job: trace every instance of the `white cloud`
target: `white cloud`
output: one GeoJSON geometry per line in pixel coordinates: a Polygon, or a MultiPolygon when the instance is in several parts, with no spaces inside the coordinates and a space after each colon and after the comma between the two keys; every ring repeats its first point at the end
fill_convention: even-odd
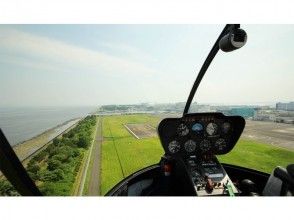
{"type": "Polygon", "coordinates": [[[145,62],[156,62],[157,60],[149,54],[137,48],[126,44],[120,43],[101,42],[101,43],[98,44],[101,46],[107,48],[116,52],[122,53],[123,55],[128,57],[133,60],[138,61],[142,60],[145,62]]]}
{"type": "MultiPolygon", "coordinates": [[[[17,63],[21,65],[32,66],[39,68],[42,66],[46,69],[52,65],[54,67],[62,71],[67,71],[70,69],[74,69],[78,68],[80,70],[91,72],[106,74],[133,74],[138,75],[145,74],[149,75],[158,73],[155,69],[149,67],[142,63],[128,59],[106,54],[102,52],[84,48],[73,45],[52,39],[31,34],[12,29],[8,29],[0,29],[0,48],[5,49],[16,56],[14,57],[6,57],[6,60],[1,60],[12,63],[17,63]],[[28,59],[23,59],[18,63],[19,59],[18,56],[28,57],[28,59]]],[[[129,46],[128,50],[131,50],[129,46]]]]}

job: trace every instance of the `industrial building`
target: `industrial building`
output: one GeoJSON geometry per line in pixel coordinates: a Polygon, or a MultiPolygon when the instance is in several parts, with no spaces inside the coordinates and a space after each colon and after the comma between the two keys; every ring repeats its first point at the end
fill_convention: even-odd
{"type": "Polygon", "coordinates": [[[285,103],[279,102],[277,103],[276,104],[276,110],[292,111],[294,111],[294,102],[285,103]]]}

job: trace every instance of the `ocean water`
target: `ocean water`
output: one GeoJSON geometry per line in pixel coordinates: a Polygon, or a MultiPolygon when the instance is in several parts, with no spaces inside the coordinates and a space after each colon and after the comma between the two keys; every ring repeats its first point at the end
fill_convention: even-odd
{"type": "Polygon", "coordinates": [[[9,142],[12,146],[16,144],[29,139],[47,130],[65,122],[71,119],[83,117],[90,113],[95,111],[95,107],[43,107],[39,108],[33,107],[12,107],[6,108],[0,107],[0,127],[4,133],[9,142]]]}

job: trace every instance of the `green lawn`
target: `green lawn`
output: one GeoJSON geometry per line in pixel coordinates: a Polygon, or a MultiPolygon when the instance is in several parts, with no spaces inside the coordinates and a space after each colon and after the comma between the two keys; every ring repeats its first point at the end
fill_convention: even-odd
{"type": "Polygon", "coordinates": [[[246,167],[251,168],[265,172],[270,173],[277,166],[286,166],[289,164],[294,162],[294,151],[290,151],[283,148],[273,146],[268,144],[260,143],[250,140],[240,139],[237,144],[232,151],[225,155],[219,156],[218,157],[221,162],[226,163],[233,164],[246,167]]]}
{"type": "MultiPolygon", "coordinates": [[[[137,139],[130,135],[128,131],[124,128],[123,124],[130,123],[148,123],[153,126],[156,127],[160,119],[152,115],[140,114],[132,115],[108,116],[103,118],[103,136],[102,153],[101,176],[101,194],[103,195],[117,183],[125,177],[142,168],[158,162],[163,152],[160,142],[158,138],[137,139]]],[[[277,165],[285,166],[286,165],[293,162],[294,152],[285,149],[251,141],[241,139],[230,153],[218,157],[221,162],[239,165],[270,173],[277,165]]]]}
{"type": "Polygon", "coordinates": [[[148,123],[151,125],[156,126],[159,120],[159,119],[153,116],[145,115],[128,115],[124,116],[111,116],[103,118],[103,136],[102,153],[101,176],[101,194],[103,195],[111,188],[122,179],[137,170],[149,165],[159,162],[160,157],[163,153],[163,149],[162,149],[158,138],[138,139],[134,138],[125,128],[122,124],[129,123],[148,123]],[[121,162],[122,168],[122,171],[120,167],[119,158],[121,162]]]}

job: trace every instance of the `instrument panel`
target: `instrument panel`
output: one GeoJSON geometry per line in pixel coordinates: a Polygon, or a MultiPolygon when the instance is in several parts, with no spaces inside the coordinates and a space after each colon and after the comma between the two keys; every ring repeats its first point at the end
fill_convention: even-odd
{"type": "Polygon", "coordinates": [[[187,114],[181,118],[166,118],[161,121],[158,127],[158,132],[161,142],[166,154],[176,156],[205,155],[211,154],[215,155],[226,154],[233,148],[240,136],[245,126],[245,121],[243,117],[239,116],[226,116],[221,113],[196,113],[192,114],[187,114]]]}

